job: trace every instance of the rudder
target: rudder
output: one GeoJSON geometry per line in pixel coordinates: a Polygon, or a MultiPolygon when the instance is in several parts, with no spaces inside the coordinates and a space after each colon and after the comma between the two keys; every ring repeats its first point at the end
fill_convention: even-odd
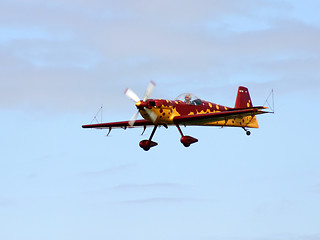
{"type": "Polygon", "coordinates": [[[235,108],[248,108],[253,107],[253,106],[248,89],[248,88],[241,86],[239,86],[236,100],[235,104],[235,108]]]}

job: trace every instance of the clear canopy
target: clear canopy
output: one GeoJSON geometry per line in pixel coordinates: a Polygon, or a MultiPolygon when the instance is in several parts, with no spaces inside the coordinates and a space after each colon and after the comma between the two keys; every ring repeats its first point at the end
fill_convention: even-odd
{"type": "Polygon", "coordinates": [[[188,104],[195,105],[200,105],[202,104],[202,100],[195,95],[191,93],[183,93],[181,94],[175,99],[178,100],[182,101],[188,104]]]}

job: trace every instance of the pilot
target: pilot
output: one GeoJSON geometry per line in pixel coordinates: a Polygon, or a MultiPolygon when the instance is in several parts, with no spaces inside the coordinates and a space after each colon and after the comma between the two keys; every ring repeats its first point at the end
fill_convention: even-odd
{"type": "Polygon", "coordinates": [[[185,103],[187,104],[191,104],[191,96],[188,92],[185,96],[185,103]]]}

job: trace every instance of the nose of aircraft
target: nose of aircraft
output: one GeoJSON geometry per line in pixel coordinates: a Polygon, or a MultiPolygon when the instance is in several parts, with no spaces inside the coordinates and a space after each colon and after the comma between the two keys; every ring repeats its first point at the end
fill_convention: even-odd
{"type": "Polygon", "coordinates": [[[147,102],[145,101],[138,101],[137,103],[136,101],[136,106],[138,109],[142,109],[147,107],[147,102]]]}
{"type": "Polygon", "coordinates": [[[124,93],[132,100],[134,101],[136,106],[138,109],[138,111],[132,118],[129,122],[129,126],[133,126],[135,122],[137,117],[140,110],[145,110],[149,116],[152,122],[155,122],[157,119],[157,115],[149,109],[148,108],[149,101],[148,100],[149,97],[152,92],[155,85],[156,84],[152,81],[151,81],[148,86],[144,97],[143,100],[140,100],[140,99],[131,89],[127,88],[124,93]]]}

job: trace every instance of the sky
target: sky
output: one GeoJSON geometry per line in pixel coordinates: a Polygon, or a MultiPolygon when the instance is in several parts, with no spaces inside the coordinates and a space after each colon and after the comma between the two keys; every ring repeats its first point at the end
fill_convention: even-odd
{"type": "Polygon", "coordinates": [[[0,115],[2,124],[0,142],[0,239],[13,240],[74,240],[96,239],[185,240],[320,240],[320,168],[318,111],[320,88],[320,2],[312,0],[202,0],[138,1],[68,0],[2,0],[0,10],[0,115]],[[175,99],[180,93],[191,92],[200,98],[233,108],[238,86],[248,86],[254,105],[263,105],[271,90],[274,90],[275,114],[258,115],[259,129],[253,129],[249,137],[239,128],[193,127],[181,128],[185,134],[200,140],[188,148],[182,147],[178,130],[174,127],[158,129],[153,138],[159,145],[146,152],[139,147],[139,141],[149,138],[151,128],[141,137],[142,129],[114,130],[106,137],[107,131],[82,129],[81,125],[90,123],[102,104],[104,122],[129,120],[136,111],[135,104],[122,93],[128,86],[142,98],[150,79],[157,83],[151,98],[175,99]]]}

